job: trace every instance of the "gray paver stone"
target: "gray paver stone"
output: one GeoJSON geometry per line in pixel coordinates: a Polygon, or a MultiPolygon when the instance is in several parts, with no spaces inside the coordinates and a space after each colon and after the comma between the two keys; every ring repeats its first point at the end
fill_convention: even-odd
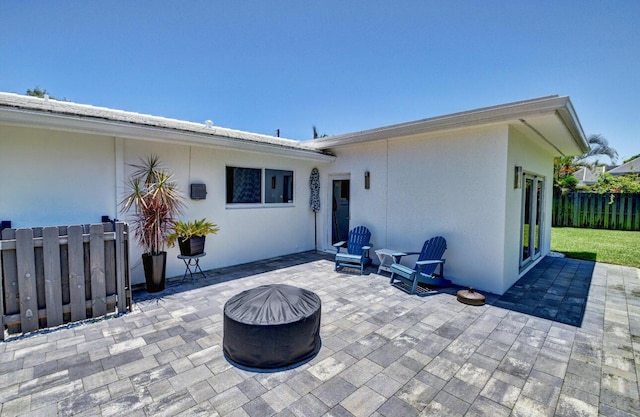
{"type": "Polygon", "coordinates": [[[340,403],[344,399],[351,394],[356,391],[357,388],[348,382],[341,378],[337,377],[331,379],[312,391],[313,394],[329,407],[333,407],[340,403]]]}

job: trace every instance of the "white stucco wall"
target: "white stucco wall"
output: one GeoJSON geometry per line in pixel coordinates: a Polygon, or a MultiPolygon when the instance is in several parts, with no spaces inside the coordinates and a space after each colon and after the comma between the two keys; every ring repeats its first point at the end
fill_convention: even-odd
{"type": "MultiPolygon", "coordinates": [[[[224,150],[214,148],[125,140],[124,147],[125,177],[133,170],[128,165],[153,152],[158,155],[166,167],[173,172],[186,199],[187,208],[180,219],[191,220],[205,217],[220,227],[218,234],[208,236],[205,249],[207,256],[201,259],[200,264],[206,270],[314,249],[314,234],[313,213],[309,207],[309,176],[313,166],[321,166],[317,162],[256,153],[224,150]],[[290,170],[294,172],[294,204],[230,205],[226,205],[226,166],[290,170]],[[189,195],[190,183],[205,183],[207,188],[206,200],[190,200],[189,195]]],[[[176,258],[179,252],[177,246],[168,250],[167,276],[174,276],[184,273],[184,264],[176,258]]],[[[141,249],[132,247],[132,274],[137,282],[143,282],[142,267],[139,262],[141,249]]]]}
{"type": "MultiPolygon", "coordinates": [[[[39,129],[5,126],[0,126],[1,149],[0,154],[0,220],[12,220],[12,228],[95,223],[100,222],[102,214],[129,222],[130,217],[118,212],[118,204],[124,194],[124,181],[133,170],[129,165],[150,154],[157,154],[166,167],[173,172],[186,201],[186,209],[181,219],[191,220],[205,217],[219,225],[221,229],[217,235],[208,236],[205,250],[208,255],[201,260],[201,266],[205,270],[314,249],[314,218],[309,206],[309,175],[314,165],[323,170],[321,162],[242,151],[222,150],[209,147],[181,145],[39,129]],[[280,205],[274,204],[240,208],[225,203],[226,192],[225,169],[227,165],[246,167],[290,170],[294,172],[294,204],[280,205]],[[205,183],[208,193],[206,200],[190,200],[189,195],[190,183],[205,183]]],[[[129,249],[133,284],[144,283],[143,269],[140,261],[141,250],[133,239],[129,249]]],[[[168,248],[167,277],[182,275],[185,265],[176,258],[179,250],[175,248],[168,248]]]]}
{"type": "MultiPolygon", "coordinates": [[[[465,130],[342,146],[332,149],[338,159],[322,174],[326,189],[324,204],[330,204],[332,175],[350,176],[351,182],[351,211],[350,226],[365,225],[372,231],[372,241],[376,248],[389,248],[406,251],[419,251],[424,240],[440,234],[447,239],[445,274],[456,284],[502,294],[527,271],[520,269],[522,188],[514,189],[514,166],[522,166],[524,171],[546,178],[543,221],[541,250],[543,257],[550,249],[553,163],[554,150],[544,142],[505,124],[465,130]],[[364,190],[364,171],[371,172],[371,189],[364,190]]],[[[330,251],[330,213],[324,212],[322,246],[330,251]]],[[[404,258],[403,263],[411,266],[416,258],[404,258]]]]}
{"type": "Polygon", "coordinates": [[[550,251],[553,186],[553,160],[554,154],[553,149],[540,140],[536,141],[526,136],[517,129],[509,127],[509,150],[506,177],[507,181],[506,188],[507,192],[506,199],[507,210],[505,237],[505,281],[503,286],[505,291],[522,275],[537,262],[532,263],[525,269],[520,271],[519,261],[521,254],[521,217],[523,188],[515,189],[514,185],[515,166],[523,166],[523,172],[545,177],[544,200],[544,217],[541,230],[541,255],[545,255],[550,251]]]}
{"type": "MultiPolygon", "coordinates": [[[[504,278],[505,190],[505,174],[507,161],[508,133],[506,126],[458,131],[454,133],[425,135],[335,148],[337,159],[324,174],[328,179],[332,173],[347,172],[351,174],[351,227],[361,224],[371,228],[373,242],[376,248],[386,247],[406,251],[419,251],[425,240],[436,235],[445,236],[448,245],[445,270],[447,276],[457,284],[471,286],[493,292],[501,292],[504,278]],[[364,190],[364,170],[371,171],[371,190],[364,190]]],[[[408,258],[403,263],[415,262],[415,258],[408,258]]]]}
{"type": "Polygon", "coordinates": [[[114,216],[116,212],[115,195],[116,197],[114,143],[114,139],[104,136],[92,136],[41,129],[0,126],[1,147],[0,152],[0,220],[10,220],[13,228],[92,223],[100,222],[102,215],[114,216]]]}
{"type": "MultiPolygon", "coordinates": [[[[371,229],[374,248],[386,247],[408,251],[419,251],[425,239],[440,234],[448,240],[446,274],[454,283],[502,294],[519,276],[521,189],[513,189],[513,170],[516,165],[547,179],[542,254],[549,252],[553,151],[538,141],[532,140],[517,130],[503,125],[342,146],[335,149],[336,162],[326,163],[257,153],[37,129],[0,126],[0,220],[11,220],[14,227],[25,227],[98,222],[102,215],[128,220],[127,216],[119,214],[117,204],[122,199],[124,180],[132,170],[128,165],[152,153],[156,154],[174,174],[186,199],[187,207],[181,219],[190,220],[205,217],[221,226],[221,232],[207,238],[207,256],[200,261],[204,270],[314,249],[314,216],[309,207],[309,173],[314,166],[321,172],[321,210],[318,214],[318,247],[331,251],[331,179],[350,178],[350,226],[364,225],[371,229]],[[235,206],[226,204],[225,169],[229,165],[294,171],[294,203],[290,205],[235,206]],[[190,183],[205,183],[208,191],[206,200],[188,199],[190,183]],[[370,172],[371,188],[364,189],[364,174],[370,172]]],[[[144,283],[139,247],[130,244],[133,283],[144,283]]],[[[182,275],[185,266],[177,258],[177,247],[169,250],[167,276],[182,275]]]]}
{"type": "Polygon", "coordinates": [[[332,197],[332,180],[336,178],[350,179],[350,228],[362,224],[371,230],[373,247],[382,248],[386,243],[387,200],[379,197],[387,195],[387,146],[386,141],[382,141],[340,148],[339,152],[340,156],[323,170],[320,170],[321,178],[321,212],[317,215],[321,221],[319,229],[319,246],[326,249],[332,249],[331,235],[332,197]],[[370,174],[370,190],[365,190],[364,185],[364,175],[367,170],[370,174]]]}

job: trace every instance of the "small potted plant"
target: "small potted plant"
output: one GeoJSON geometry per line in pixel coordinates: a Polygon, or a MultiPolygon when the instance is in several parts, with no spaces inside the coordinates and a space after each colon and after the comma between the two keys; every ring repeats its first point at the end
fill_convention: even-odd
{"type": "Polygon", "coordinates": [[[205,239],[207,234],[216,234],[220,229],[216,224],[203,218],[203,219],[185,222],[181,221],[176,221],[173,226],[172,231],[167,238],[167,242],[170,247],[174,246],[176,241],[178,242],[181,254],[184,256],[194,256],[204,252],[205,239]]]}
{"type": "Polygon", "coordinates": [[[158,157],[150,154],[146,159],[141,158],[141,164],[131,165],[135,170],[131,175],[126,185],[126,194],[121,203],[121,213],[127,213],[134,208],[132,227],[135,235],[144,252],[142,256],[147,291],[152,292],[162,291],[165,287],[166,253],[164,247],[169,233],[175,222],[175,217],[182,212],[184,205],[184,197],[179,193],[177,185],[172,176],[162,165],[158,157]]]}

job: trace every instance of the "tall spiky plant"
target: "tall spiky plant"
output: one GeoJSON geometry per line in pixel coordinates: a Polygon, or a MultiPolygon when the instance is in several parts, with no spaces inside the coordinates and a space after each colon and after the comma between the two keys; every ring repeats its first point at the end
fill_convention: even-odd
{"type": "Polygon", "coordinates": [[[184,206],[184,200],[172,175],[164,168],[157,155],[149,155],[146,159],[140,158],[141,164],[130,164],[135,169],[127,184],[127,193],[121,203],[121,212],[125,213],[134,208],[134,216],[133,225],[134,234],[146,254],[157,255],[164,250],[167,236],[174,224],[177,216],[182,213],[184,206]]]}

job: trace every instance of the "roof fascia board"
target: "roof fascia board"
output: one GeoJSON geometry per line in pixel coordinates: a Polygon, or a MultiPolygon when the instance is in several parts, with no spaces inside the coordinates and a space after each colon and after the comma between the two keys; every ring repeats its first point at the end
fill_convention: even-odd
{"type": "Polygon", "coordinates": [[[212,147],[246,151],[257,153],[262,153],[325,162],[331,162],[335,160],[335,156],[323,154],[314,149],[299,149],[276,145],[249,141],[211,134],[201,134],[157,127],[131,124],[123,122],[85,118],[81,116],[73,116],[22,109],[0,108],[0,122],[21,126],[32,127],[91,134],[99,134],[130,139],[212,147]]]}
{"type": "Polygon", "coordinates": [[[578,147],[583,153],[589,152],[590,148],[582,127],[574,108],[569,98],[566,96],[566,102],[564,106],[557,109],[556,113],[562,121],[578,147]]]}
{"type": "Polygon", "coordinates": [[[309,145],[317,149],[327,149],[333,147],[355,143],[393,138],[482,125],[514,121],[534,115],[546,114],[564,109],[562,120],[581,150],[586,144],[582,129],[568,98],[554,96],[543,98],[458,113],[410,122],[374,129],[313,140],[309,145]],[[569,126],[575,126],[574,130],[569,126]]]}

